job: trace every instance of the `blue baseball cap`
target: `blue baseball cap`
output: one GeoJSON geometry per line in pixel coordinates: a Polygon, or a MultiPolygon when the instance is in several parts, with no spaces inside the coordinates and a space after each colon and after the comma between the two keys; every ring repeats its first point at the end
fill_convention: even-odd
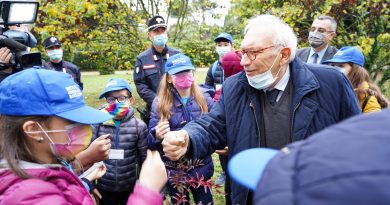
{"type": "Polygon", "coordinates": [[[278,150],[271,149],[267,148],[254,148],[252,149],[245,150],[236,155],[232,158],[228,164],[229,175],[236,181],[242,185],[251,189],[251,190],[255,190],[258,182],[261,177],[264,170],[269,161],[278,153],[278,150]]]}
{"type": "Polygon", "coordinates": [[[100,94],[99,99],[102,99],[108,92],[121,90],[126,89],[130,92],[131,95],[132,91],[131,88],[129,84],[126,80],[119,78],[113,78],[111,79],[110,79],[106,86],[104,91],[100,94]]]}
{"type": "Polygon", "coordinates": [[[231,35],[225,32],[224,32],[220,34],[214,39],[214,42],[217,42],[224,39],[225,40],[229,41],[231,44],[233,41],[233,39],[231,35]]]}
{"type": "Polygon", "coordinates": [[[40,69],[31,68],[6,77],[0,84],[0,114],[12,116],[57,116],[75,122],[85,124],[97,124],[109,120],[112,116],[86,105],[84,101],[82,93],[79,86],[75,83],[71,75],[62,72],[40,69]]]}
{"type": "Polygon", "coordinates": [[[345,46],[347,47],[342,47],[331,59],[323,62],[323,64],[330,63],[353,63],[359,65],[363,67],[365,61],[363,53],[356,47],[352,46],[345,46]]]}
{"type": "Polygon", "coordinates": [[[173,75],[182,71],[189,70],[195,70],[195,69],[191,62],[190,58],[185,55],[181,53],[178,53],[168,58],[166,63],[165,66],[165,72],[169,73],[169,74],[173,75]]]}

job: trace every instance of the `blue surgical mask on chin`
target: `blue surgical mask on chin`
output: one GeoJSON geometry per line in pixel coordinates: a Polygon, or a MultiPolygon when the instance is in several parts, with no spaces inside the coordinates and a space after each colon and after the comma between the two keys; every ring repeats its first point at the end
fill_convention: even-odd
{"type": "MultiPolygon", "coordinates": [[[[248,81],[251,86],[256,89],[260,90],[268,88],[272,83],[274,83],[277,78],[275,77],[273,77],[271,70],[273,67],[280,53],[279,53],[274,60],[272,64],[269,69],[265,72],[251,77],[247,75],[248,81]]],[[[281,69],[281,67],[279,67],[279,69],[276,75],[277,77],[281,69]]]]}
{"type": "Polygon", "coordinates": [[[48,50],[48,52],[47,50],[48,56],[50,59],[51,60],[57,61],[62,59],[63,55],[63,53],[62,49],[56,49],[52,50],[48,50]]]}
{"type": "Polygon", "coordinates": [[[165,47],[166,42],[167,44],[168,38],[167,34],[162,34],[154,36],[153,40],[153,44],[157,47],[161,47],[159,48],[165,47]]]}

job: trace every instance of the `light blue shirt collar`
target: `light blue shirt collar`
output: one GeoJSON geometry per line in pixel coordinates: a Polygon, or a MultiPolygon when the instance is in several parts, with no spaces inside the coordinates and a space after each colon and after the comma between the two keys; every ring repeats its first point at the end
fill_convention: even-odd
{"type": "MultiPolygon", "coordinates": [[[[321,62],[324,56],[327,49],[328,49],[329,45],[326,46],[326,47],[319,52],[317,52],[318,56],[317,60],[317,64],[321,64],[321,62]]],[[[313,48],[310,48],[310,51],[309,56],[307,62],[307,63],[311,63],[312,61],[312,56],[315,52],[313,48]]]]}

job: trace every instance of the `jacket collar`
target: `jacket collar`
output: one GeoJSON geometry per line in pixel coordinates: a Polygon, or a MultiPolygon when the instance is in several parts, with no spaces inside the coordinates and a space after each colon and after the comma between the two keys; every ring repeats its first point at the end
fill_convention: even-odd
{"type": "MultiPolygon", "coordinates": [[[[174,99],[173,102],[174,106],[173,104],[174,107],[178,107],[185,106],[182,103],[181,97],[177,90],[174,87],[172,90],[174,99]]],[[[193,100],[193,96],[191,94],[188,99],[187,104],[193,100]]]]}
{"type": "Polygon", "coordinates": [[[164,56],[168,51],[168,47],[166,44],[165,46],[161,53],[157,52],[157,51],[153,45],[152,46],[152,51],[153,55],[157,55],[160,56],[158,55],[164,56]]]}
{"type": "MultiPolygon", "coordinates": [[[[292,81],[293,88],[293,92],[292,105],[296,105],[302,98],[306,94],[320,87],[320,85],[317,79],[314,75],[308,68],[307,64],[302,62],[297,56],[289,65],[290,69],[290,78],[292,81]]],[[[254,95],[259,91],[249,85],[245,72],[242,72],[239,77],[239,82],[243,85],[246,92],[250,97],[252,99],[254,99],[254,95]]]]}
{"type": "MultiPolygon", "coordinates": [[[[36,169],[53,168],[60,168],[63,166],[60,164],[40,164],[31,162],[23,161],[19,161],[19,164],[20,168],[25,169],[36,169]]],[[[9,169],[9,166],[6,160],[5,159],[1,159],[0,162],[0,170],[3,169],[9,169]]]]}

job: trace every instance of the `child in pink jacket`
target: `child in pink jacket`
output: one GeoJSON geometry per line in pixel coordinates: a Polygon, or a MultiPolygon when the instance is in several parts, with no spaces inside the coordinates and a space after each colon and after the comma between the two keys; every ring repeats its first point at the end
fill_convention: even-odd
{"type": "MultiPolygon", "coordinates": [[[[102,176],[105,172],[105,166],[98,168],[81,180],[72,171],[69,162],[75,159],[75,155],[87,147],[92,136],[92,129],[90,125],[106,121],[111,118],[111,116],[88,106],[84,102],[82,93],[79,87],[68,74],[58,72],[31,68],[14,74],[3,80],[0,84],[0,182],[0,205],[25,204],[94,204],[85,184],[90,186],[92,181],[102,176]]],[[[159,154],[148,151],[148,156],[141,171],[140,179],[134,190],[134,194],[130,196],[128,204],[162,204],[162,198],[159,192],[166,182],[165,167],[160,158],[159,154]]]]}

